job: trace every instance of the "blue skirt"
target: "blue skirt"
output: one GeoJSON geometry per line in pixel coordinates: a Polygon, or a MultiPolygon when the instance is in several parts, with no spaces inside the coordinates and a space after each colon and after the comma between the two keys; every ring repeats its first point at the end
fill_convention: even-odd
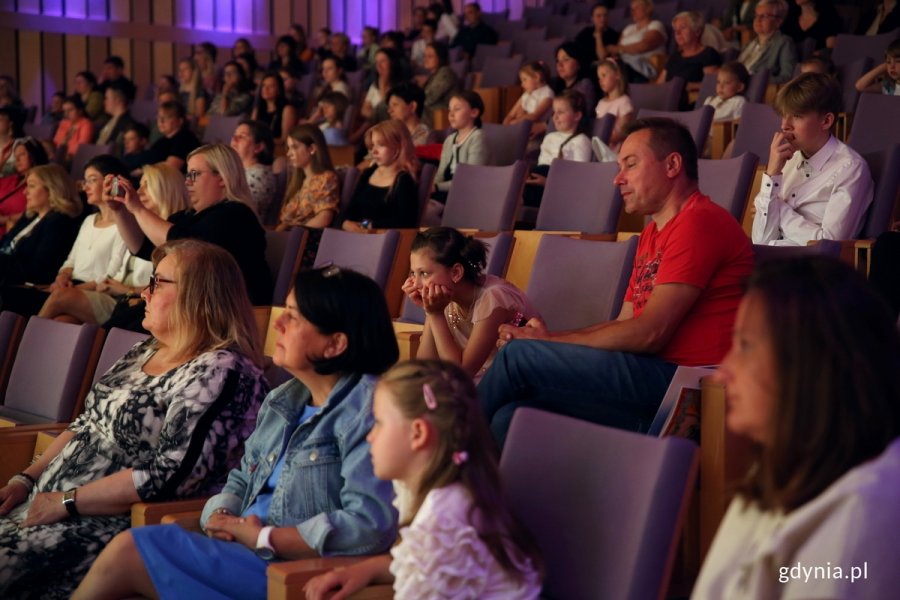
{"type": "Polygon", "coordinates": [[[201,598],[205,600],[230,599],[265,600],[267,592],[266,568],[269,563],[261,559],[250,549],[237,542],[227,542],[188,531],[177,525],[157,525],[130,529],[145,566],[161,599],[192,598],[201,598]]]}

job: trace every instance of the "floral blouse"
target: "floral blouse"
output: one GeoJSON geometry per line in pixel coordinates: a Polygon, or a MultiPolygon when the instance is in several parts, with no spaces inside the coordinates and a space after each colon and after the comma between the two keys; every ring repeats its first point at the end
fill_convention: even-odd
{"type": "Polygon", "coordinates": [[[324,211],[329,210],[337,212],[340,204],[339,185],[337,174],[333,171],[326,171],[305,179],[301,188],[294,196],[286,201],[281,211],[280,224],[292,227],[304,225],[314,217],[324,211]]]}

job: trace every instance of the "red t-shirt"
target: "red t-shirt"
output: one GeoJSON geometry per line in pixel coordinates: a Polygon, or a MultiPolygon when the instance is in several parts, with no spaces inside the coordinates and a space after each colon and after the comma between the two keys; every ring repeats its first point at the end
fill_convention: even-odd
{"type": "Polygon", "coordinates": [[[634,318],[641,314],[656,285],[675,283],[687,284],[700,288],[701,293],[659,356],[666,361],[685,366],[719,364],[729,349],[737,308],[741,299],[743,282],[753,269],[753,253],[750,240],[734,217],[700,192],[695,192],[676,216],[659,231],[654,220],[646,226],[640,237],[625,301],[632,302],[634,318]]]}

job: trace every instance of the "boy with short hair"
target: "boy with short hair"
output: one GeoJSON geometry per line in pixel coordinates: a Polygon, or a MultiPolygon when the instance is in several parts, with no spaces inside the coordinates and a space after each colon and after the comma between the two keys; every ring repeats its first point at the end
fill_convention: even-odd
{"type": "Polygon", "coordinates": [[[831,129],[841,108],[842,92],[836,81],[827,75],[807,72],[792,80],[780,90],[776,99],[776,108],[782,116],[781,130],[775,133],[770,149],[770,156],[760,191],[754,201],[756,211],[752,229],[752,241],[757,244],[803,246],[813,239],[852,239],[859,233],[867,209],[872,200],[874,187],[868,165],[860,155],[831,135],[831,129]]]}

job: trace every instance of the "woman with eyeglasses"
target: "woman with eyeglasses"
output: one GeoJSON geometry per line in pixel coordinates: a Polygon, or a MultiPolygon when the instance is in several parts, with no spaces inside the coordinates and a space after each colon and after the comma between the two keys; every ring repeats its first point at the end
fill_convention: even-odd
{"type": "Polygon", "coordinates": [[[129,508],[134,502],[183,498],[217,492],[224,484],[229,470],[239,465],[239,450],[254,427],[257,410],[268,389],[261,370],[262,350],[250,303],[236,261],[220,247],[194,240],[181,240],[160,245],[153,253],[154,275],[141,294],[147,303],[143,323],[153,336],[133,347],[98,380],[86,398],[84,412],[63,431],[37,461],[12,478],[0,491],[0,598],[68,598],[97,555],[114,535],[130,526],[129,508]]]}
{"type": "Polygon", "coordinates": [[[384,296],[378,285],[366,276],[336,267],[300,271],[276,325],[278,336],[272,360],[294,377],[269,394],[260,410],[255,431],[247,441],[241,466],[230,473],[223,491],[207,502],[200,520],[206,536],[173,526],[141,527],[117,536],[102,553],[72,598],[79,599],[142,597],[177,598],[266,598],[266,569],[270,561],[330,555],[376,554],[387,551],[397,538],[397,513],[392,504],[392,484],[375,478],[366,437],[373,424],[372,399],[377,378],[397,360],[398,350],[384,296]]]}
{"type": "MultiPolygon", "coordinates": [[[[40,309],[38,316],[77,323],[105,323],[117,309],[122,310],[139,302],[140,294],[152,274],[152,262],[137,257],[128,252],[115,226],[112,215],[108,214],[108,219],[120,247],[116,260],[109,264],[101,278],[74,285],[56,285],[40,309]]],[[[164,219],[176,212],[187,209],[187,196],[183,176],[174,168],[164,163],[145,166],[137,194],[140,201],[146,208],[164,219]]],[[[119,175],[123,173],[109,170],[108,160],[90,162],[86,170],[85,187],[89,203],[96,204],[92,196],[102,196],[103,179],[107,174],[119,175]],[[89,168],[97,172],[88,172],[89,168]]],[[[143,307],[135,311],[137,322],[125,328],[136,329],[143,317],[143,307]]],[[[106,205],[105,212],[111,213],[107,203],[100,199],[106,205]]],[[[118,322],[116,326],[122,327],[125,323],[118,322]]]]}
{"type": "Polygon", "coordinates": [[[271,303],[272,287],[271,274],[265,260],[266,236],[254,210],[254,203],[239,155],[229,145],[213,144],[200,147],[187,155],[187,173],[185,182],[188,190],[189,208],[175,213],[164,219],[145,207],[126,178],[115,178],[124,195],[111,196],[114,177],[107,177],[104,186],[104,193],[113,209],[119,231],[131,252],[143,258],[150,258],[153,248],[171,240],[186,238],[200,239],[223,247],[235,258],[244,276],[251,301],[256,305],[267,305],[271,303]]]}
{"type": "Polygon", "coordinates": [[[761,0],[756,4],[753,26],[756,37],[743,49],[738,58],[751,74],[766,69],[770,70],[770,83],[782,84],[792,78],[797,60],[797,51],[793,40],[780,31],[788,12],[788,3],[784,0],[761,0]]]}

